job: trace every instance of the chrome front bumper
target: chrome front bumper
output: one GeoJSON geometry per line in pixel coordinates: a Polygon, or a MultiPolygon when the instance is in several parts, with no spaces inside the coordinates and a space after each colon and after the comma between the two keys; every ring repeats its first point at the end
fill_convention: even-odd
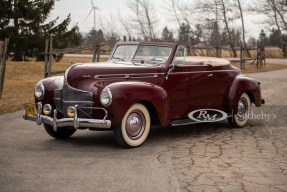
{"type": "Polygon", "coordinates": [[[37,115],[32,117],[25,114],[24,113],[23,118],[26,120],[36,121],[39,126],[43,123],[53,126],[55,132],[60,127],[74,127],[75,129],[82,128],[92,128],[107,129],[111,128],[111,122],[110,120],[106,120],[108,112],[103,108],[101,108],[91,107],[91,109],[99,110],[103,110],[106,114],[104,118],[102,119],[93,119],[79,118],[78,115],[78,111],[79,107],[77,105],[75,106],[76,110],[75,117],[73,118],[67,118],[57,119],[57,111],[55,108],[53,112],[53,117],[42,115],[42,103],[41,102],[37,103],[37,115]]]}

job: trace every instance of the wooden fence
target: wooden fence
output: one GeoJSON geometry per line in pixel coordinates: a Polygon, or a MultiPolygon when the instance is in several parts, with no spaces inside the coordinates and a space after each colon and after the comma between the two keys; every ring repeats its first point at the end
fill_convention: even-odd
{"type": "MultiPolygon", "coordinates": [[[[236,51],[240,53],[239,54],[238,62],[240,62],[240,67],[243,71],[245,69],[245,65],[247,61],[252,61],[251,65],[255,63],[256,63],[257,67],[257,68],[261,68],[265,63],[266,59],[265,58],[265,47],[263,43],[257,42],[257,47],[252,48],[250,47],[244,47],[242,42],[240,47],[236,47],[236,51]],[[250,51],[256,51],[256,55],[253,57],[251,56],[250,51]]],[[[209,46],[207,47],[191,47],[190,50],[190,55],[197,56],[210,56],[215,57],[222,58],[222,52],[225,51],[233,51],[229,48],[223,47],[209,46]]]]}
{"type": "Polygon", "coordinates": [[[263,42],[261,42],[257,41],[257,46],[256,48],[252,48],[244,47],[242,42],[241,41],[240,54],[240,68],[243,70],[245,70],[245,65],[247,61],[252,61],[251,64],[252,66],[255,62],[256,63],[257,69],[262,68],[266,63],[265,46],[263,42]],[[254,50],[256,51],[256,56],[252,58],[250,53],[248,52],[251,51],[254,50]]]}
{"type": "Polygon", "coordinates": [[[6,68],[7,52],[9,40],[10,39],[6,38],[5,41],[0,41],[0,98],[1,100],[4,86],[5,74],[6,68]]]}
{"type": "Polygon", "coordinates": [[[92,46],[81,47],[65,49],[53,49],[53,38],[51,37],[48,39],[46,39],[45,48],[45,59],[44,74],[44,78],[51,77],[52,75],[61,74],[65,72],[66,71],[52,71],[52,66],[53,60],[63,56],[66,53],[73,53],[86,50],[93,50],[93,57],[92,62],[99,62],[100,58],[100,53],[106,50],[101,50],[102,47],[106,45],[104,44],[99,44],[92,46]]]}

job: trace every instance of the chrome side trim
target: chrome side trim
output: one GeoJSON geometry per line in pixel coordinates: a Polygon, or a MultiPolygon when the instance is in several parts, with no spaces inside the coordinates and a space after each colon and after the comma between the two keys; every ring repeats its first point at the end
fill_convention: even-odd
{"type": "Polygon", "coordinates": [[[100,75],[96,75],[95,74],[94,79],[98,79],[113,78],[149,78],[158,77],[159,75],[163,75],[166,73],[147,73],[145,74],[112,74],[100,75]]]}
{"type": "Polygon", "coordinates": [[[212,71],[201,71],[187,72],[171,72],[170,75],[185,74],[190,74],[205,73],[209,73],[224,72],[237,72],[234,70],[216,70],[212,71]]]}

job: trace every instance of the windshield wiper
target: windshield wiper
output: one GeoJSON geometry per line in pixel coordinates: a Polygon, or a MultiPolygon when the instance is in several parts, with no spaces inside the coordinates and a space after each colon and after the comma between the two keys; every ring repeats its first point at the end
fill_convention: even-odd
{"type": "Polygon", "coordinates": [[[162,57],[152,57],[152,58],[141,60],[142,64],[143,63],[147,61],[151,61],[162,62],[160,61],[165,62],[166,60],[166,59],[162,57]]]}
{"type": "Polygon", "coordinates": [[[135,65],[142,66],[148,66],[146,65],[155,66],[153,65],[159,66],[163,66],[161,64],[157,63],[145,63],[145,61],[151,61],[149,60],[134,60],[131,62],[135,65]],[[140,61],[138,62],[132,62],[134,61],[140,61]]]}
{"type": "Polygon", "coordinates": [[[116,59],[121,61],[125,61],[125,60],[119,57],[114,57],[111,59],[116,59]]]}

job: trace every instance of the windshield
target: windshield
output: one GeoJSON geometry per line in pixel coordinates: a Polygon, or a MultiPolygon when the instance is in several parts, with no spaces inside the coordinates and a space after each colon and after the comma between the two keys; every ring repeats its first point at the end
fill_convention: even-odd
{"type": "Polygon", "coordinates": [[[128,61],[132,60],[134,56],[137,49],[138,45],[121,45],[119,46],[118,46],[114,52],[112,59],[122,60],[124,61],[128,61]]]}
{"type": "Polygon", "coordinates": [[[112,55],[111,60],[132,61],[139,62],[143,64],[146,63],[150,64],[155,63],[165,63],[169,57],[172,48],[167,46],[151,45],[119,45],[114,52],[113,57],[112,55]]]}

